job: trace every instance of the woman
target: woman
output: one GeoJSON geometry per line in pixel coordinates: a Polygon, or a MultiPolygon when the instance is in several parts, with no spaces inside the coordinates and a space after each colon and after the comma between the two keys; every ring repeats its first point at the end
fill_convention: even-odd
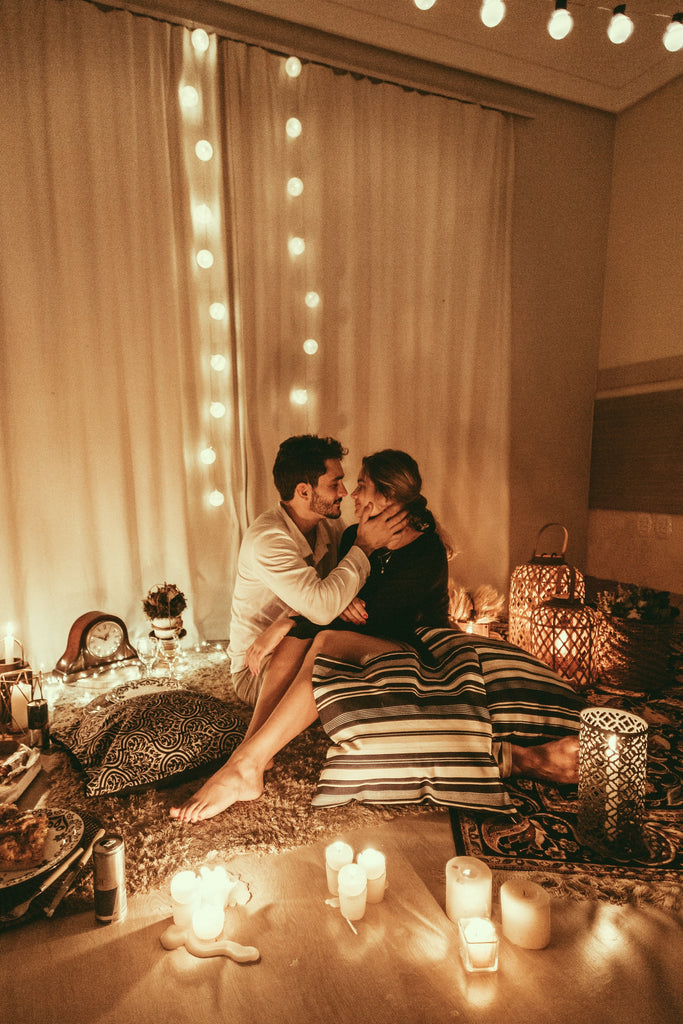
{"type": "MultiPolygon", "coordinates": [[[[284,617],[271,625],[247,653],[248,666],[256,673],[265,655],[273,653],[246,737],[227,762],[181,808],[172,808],[171,815],[188,823],[214,816],[238,800],[256,799],[263,791],[263,774],[277,752],[319,717],[313,693],[312,678],[315,659],[320,653],[358,664],[384,653],[421,645],[415,631],[419,626],[448,626],[448,583],[447,552],[421,490],[422,483],[417,462],[404,452],[388,449],[364,458],[353,498],[357,516],[369,505],[372,514],[379,514],[390,504],[407,509],[407,524],[391,547],[372,554],[370,578],[342,615],[328,627],[318,628],[304,619],[284,617]]],[[[343,534],[340,557],[351,547],[358,527],[352,527],[343,534]]]]}

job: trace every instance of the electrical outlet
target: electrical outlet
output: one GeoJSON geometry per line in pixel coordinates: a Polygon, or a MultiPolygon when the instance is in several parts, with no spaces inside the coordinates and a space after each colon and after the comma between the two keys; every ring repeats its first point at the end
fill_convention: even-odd
{"type": "Polygon", "coordinates": [[[660,539],[665,540],[670,538],[672,534],[672,518],[668,515],[657,515],[655,518],[655,533],[657,538],[660,539]]]}
{"type": "Polygon", "coordinates": [[[647,538],[651,536],[653,531],[653,524],[652,515],[648,513],[639,513],[637,517],[637,532],[639,537],[647,538]]]}

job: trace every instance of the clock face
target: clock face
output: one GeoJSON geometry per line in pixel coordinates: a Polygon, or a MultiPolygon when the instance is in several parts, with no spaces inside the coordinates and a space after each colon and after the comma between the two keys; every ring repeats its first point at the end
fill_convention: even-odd
{"type": "Polygon", "coordinates": [[[87,651],[93,656],[99,658],[107,658],[114,654],[120,646],[123,640],[123,630],[117,622],[109,620],[103,620],[96,623],[88,630],[85,643],[87,651]]]}

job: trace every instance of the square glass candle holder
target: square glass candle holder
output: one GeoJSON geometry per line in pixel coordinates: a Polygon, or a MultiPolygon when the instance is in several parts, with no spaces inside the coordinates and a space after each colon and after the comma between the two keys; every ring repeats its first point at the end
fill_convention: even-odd
{"type": "Polygon", "coordinates": [[[462,918],[458,922],[461,958],[465,968],[470,973],[495,972],[498,967],[498,960],[499,940],[495,926],[490,918],[462,918]]]}

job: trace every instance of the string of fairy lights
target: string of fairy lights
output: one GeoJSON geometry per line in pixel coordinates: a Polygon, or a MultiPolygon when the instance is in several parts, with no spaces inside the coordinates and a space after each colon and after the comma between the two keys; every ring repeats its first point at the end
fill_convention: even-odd
{"type": "MultiPolygon", "coordinates": [[[[627,4],[623,3],[611,8],[597,8],[605,11],[610,17],[606,21],[606,34],[613,44],[620,45],[628,41],[634,32],[635,26],[633,21],[626,11],[627,4]]],[[[558,40],[566,38],[574,27],[574,20],[569,6],[578,7],[579,3],[570,3],[566,0],[555,0],[555,4],[547,23],[547,31],[552,38],[558,40]]],[[[683,49],[683,11],[672,14],[647,14],[649,16],[668,20],[661,39],[665,48],[668,52],[677,52],[683,49]]],[[[507,10],[505,0],[481,0],[480,17],[483,24],[490,28],[495,28],[504,20],[507,10]]],[[[434,7],[438,0],[412,0],[420,11],[427,11],[434,7]]]]}
{"type": "MultiPolygon", "coordinates": [[[[229,310],[225,295],[225,273],[221,227],[220,158],[210,138],[217,122],[212,105],[212,76],[216,54],[216,39],[201,28],[190,32],[185,54],[179,96],[185,130],[186,159],[190,184],[199,332],[202,351],[208,353],[208,399],[203,418],[205,437],[200,444],[198,459],[206,474],[206,499],[210,507],[219,508],[225,500],[220,452],[225,449],[226,418],[230,399],[230,360],[226,353],[229,310]]],[[[303,199],[305,188],[301,165],[301,142],[303,126],[296,108],[296,93],[286,97],[294,106],[283,126],[288,146],[289,172],[283,187],[288,210],[286,245],[296,282],[304,282],[301,288],[293,288],[303,307],[296,319],[305,335],[302,345],[306,365],[301,380],[290,387],[290,403],[305,412],[309,427],[314,404],[310,381],[309,359],[320,350],[315,336],[321,300],[319,292],[308,286],[306,256],[308,248],[303,229],[303,199]]],[[[287,82],[294,85],[304,69],[301,60],[293,56],[283,59],[283,68],[287,82]]]]}

